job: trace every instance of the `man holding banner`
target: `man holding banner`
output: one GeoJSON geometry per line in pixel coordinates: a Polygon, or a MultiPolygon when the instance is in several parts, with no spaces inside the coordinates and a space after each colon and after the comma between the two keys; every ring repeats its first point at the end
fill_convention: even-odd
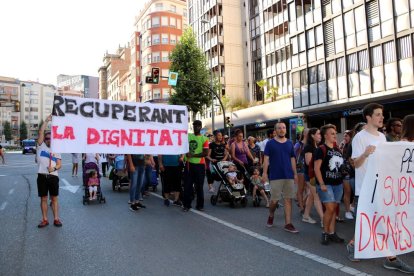
{"type": "MultiPolygon", "coordinates": [[[[402,167],[401,160],[391,158],[398,149],[386,150],[391,145],[386,142],[385,135],[377,130],[383,127],[383,106],[375,103],[370,103],[363,108],[363,115],[367,122],[367,126],[355,136],[352,142],[353,151],[351,156],[355,165],[355,208],[356,216],[355,243],[352,239],[347,245],[348,257],[351,261],[360,261],[356,258],[374,258],[383,256],[387,258],[383,265],[386,269],[397,270],[407,273],[414,273],[414,268],[406,264],[394,255],[413,251],[411,234],[409,232],[413,225],[404,209],[398,206],[397,198],[402,195],[394,195],[402,190],[400,180],[397,189],[397,180],[393,181],[394,174],[393,167],[402,167]],[[383,162],[387,158],[390,162],[383,162]]],[[[410,193],[407,191],[405,204],[410,202],[410,193]]],[[[406,178],[405,189],[410,189],[410,185],[406,178]]]]}

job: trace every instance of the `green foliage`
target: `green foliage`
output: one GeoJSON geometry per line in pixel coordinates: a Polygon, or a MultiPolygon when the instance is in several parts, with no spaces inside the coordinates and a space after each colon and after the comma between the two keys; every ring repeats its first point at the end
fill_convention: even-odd
{"type": "Polygon", "coordinates": [[[25,122],[26,121],[22,121],[20,125],[20,141],[27,139],[28,135],[27,126],[25,122]]]}
{"type": "Polygon", "coordinates": [[[175,92],[170,96],[170,104],[186,105],[191,112],[192,110],[194,117],[197,113],[202,111],[204,106],[209,106],[211,103],[211,97],[210,90],[207,88],[210,86],[209,81],[209,72],[206,65],[207,65],[205,56],[202,51],[198,48],[195,35],[190,27],[184,33],[180,41],[171,53],[170,60],[171,60],[170,71],[178,72],[179,76],[178,82],[175,88],[175,92]],[[184,81],[180,81],[180,79],[192,80],[194,82],[184,81]]]}
{"type": "Polygon", "coordinates": [[[244,99],[242,98],[238,98],[234,100],[230,103],[230,104],[232,111],[234,111],[244,109],[249,107],[249,103],[244,99]]]}
{"type": "Polygon", "coordinates": [[[6,121],[3,126],[3,132],[5,136],[6,141],[11,141],[12,139],[12,135],[11,126],[10,122],[6,121]]]}
{"type": "Polygon", "coordinates": [[[271,98],[273,102],[275,99],[276,101],[276,97],[277,98],[279,94],[278,93],[278,87],[269,87],[267,92],[266,94],[266,98],[271,98]]]}

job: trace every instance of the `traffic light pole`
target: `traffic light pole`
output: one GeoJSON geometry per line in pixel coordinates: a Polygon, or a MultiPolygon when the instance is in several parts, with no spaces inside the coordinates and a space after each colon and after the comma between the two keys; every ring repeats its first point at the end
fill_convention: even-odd
{"type": "MultiPolygon", "coordinates": [[[[180,78],[179,77],[178,82],[187,82],[196,83],[201,85],[209,90],[218,100],[223,111],[223,121],[224,131],[225,133],[227,129],[226,122],[226,115],[224,106],[220,98],[214,90],[213,87],[211,87],[208,85],[202,82],[193,80],[189,80],[180,78]]],[[[168,77],[162,76],[159,77],[161,78],[168,79],[168,77]]],[[[214,131],[213,128],[212,131],[214,131]]]]}

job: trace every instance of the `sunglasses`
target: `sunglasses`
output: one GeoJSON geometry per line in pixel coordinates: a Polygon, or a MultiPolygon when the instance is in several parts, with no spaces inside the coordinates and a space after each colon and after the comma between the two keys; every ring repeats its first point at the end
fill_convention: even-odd
{"type": "Polygon", "coordinates": [[[44,140],[47,141],[52,139],[49,137],[45,137],[44,140]]]}

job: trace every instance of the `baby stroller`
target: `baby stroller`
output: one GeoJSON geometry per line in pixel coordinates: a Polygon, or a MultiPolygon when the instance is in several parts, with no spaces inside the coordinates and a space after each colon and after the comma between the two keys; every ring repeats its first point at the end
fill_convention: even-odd
{"type": "Polygon", "coordinates": [[[91,171],[96,171],[98,176],[99,181],[99,185],[97,187],[97,201],[100,203],[106,203],[106,200],[102,193],[100,183],[100,179],[99,168],[97,164],[92,162],[90,163],[86,163],[83,167],[83,182],[84,190],[83,201],[83,205],[91,203],[88,185],[89,177],[91,171]]]}
{"type": "Polygon", "coordinates": [[[129,178],[127,170],[125,168],[125,159],[124,155],[120,155],[115,157],[114,164],[112,180],[112,187],[113,191],[118,190],[120,193],[122,185],[123,186],[129,186],[130,181],[129,178]]]}
{"type": "Polygon", "coordinates": [[[236,202],[240,202],[242,207],[246,207],[248,202],[246,195],[247,192],[243,183],[238,183],[231,185],[227,178],[228,169],[230,165],[234,165],[234,162],[225,161],[221,161],[213,164],[214,171],[213,176],[216,181],[220,181],[220,184],[217,190],[217,194],[211,196],[210,201],[213,206],[217,204],[218,201],[229,202],[231,207],[235,206],[236,202]]]}

